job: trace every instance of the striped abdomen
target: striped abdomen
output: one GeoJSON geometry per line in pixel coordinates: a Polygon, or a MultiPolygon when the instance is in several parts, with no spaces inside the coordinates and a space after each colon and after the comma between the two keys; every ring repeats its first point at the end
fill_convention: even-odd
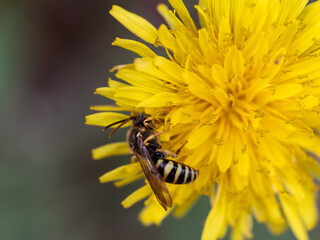
{"type": "Polygon", "coordinates": [[[155,163],[158,170],[161,175],[165,181],[165,182],[175,184],[184,184],[189,183],[195,180],[198,176],[198,171],[188,166],[171,160],[163,159],[157,159],[155,163]]]}

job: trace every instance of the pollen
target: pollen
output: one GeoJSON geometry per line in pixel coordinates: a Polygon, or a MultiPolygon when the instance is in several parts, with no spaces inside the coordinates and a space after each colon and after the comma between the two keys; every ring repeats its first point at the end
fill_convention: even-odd
{"type": "MultiPolygon", "coordinates": [[[[308,239],[308,231],[315,227],[318,219],[316,201],[317,188],[315,183],[320,177],[320,134],[320,2],[309,3],[305,0],[259,0],[251,1],[229,0],[200,0],[195,8],[198,13],[200,27],[195,24],[182,0],[169,0],[171,7],[161,4],[156,8],[166,23],[156,28],[145,19],[118,6],[112,6],[111,15],[142,41],[117,38],[113,44],[136,53],[137,57],[129,64],[114,67],[116,80],[109,79],[107,87],[97,88],[96,93],[115,101],[115,106],[92,106],[98,112],[86,117],[86,124],[103,127],[142,112],[152,116],[155,132],[165,132],[158,137],[162,148],[175,152],[185,143],[176,161],[200,171],[198,178],[191,183],[182,185],[168,184],[168,189],[172,197],[173,207],[166,212],[161,208],[148,184],[137,190],[122,202],[124,207],[129,207],[146,198],[145,205],[139,218],[144,225],[159,224],[170,214],[182,217],[202,194],[210,198],[211,208],[205,223],[201,240],[221,239],[230,227],[232,239],[252,238],[252,227],[254,219],[260,223],[264,223],[273,234],[281,234],[288,225],[296,238],[302,240],[308,239]],[[163,48],[165,55],[156,55],[156,48],[163,48]]],[[[128,156],[128,164],[108,172],[99,179],[103,182],[113,181],[118,186],[123,186],[144,177],[138,162],[130,162],[128,156]]],[[[93,150],[93,159],[129,154],[125,142],[106,144],[93,150]]],[[[126,123],[124,127],[133,123],[126,123]]]]}

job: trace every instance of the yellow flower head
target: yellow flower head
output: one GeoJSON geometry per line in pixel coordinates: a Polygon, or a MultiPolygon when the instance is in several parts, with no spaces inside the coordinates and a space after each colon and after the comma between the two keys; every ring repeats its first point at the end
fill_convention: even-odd
{"type": "MultiPolygon", "coordinates": [[[[164,132],[158,137],[163,148],[174,152],[187,142],[176,160],[200,171],[198,179],[189,184],[177,185],[167,184],[174,206],[166,212],[160,206],[148,184],[133,193],[121,203],[127,208],[146,197],[145,206],[139,217],[144,225],[159,224],[170,213],[179,216],[183,215],[201,195],[208,195],[212,206],[204,226],[202,240],[223,238],[228,227],[232,227],[232,239],[251,238],[252,218],[267,225],[271,232],[279,234],[289,225],[298,240],[308,239],[307,231],[315,226],[317,219],[315,178],[320,178],[320,168],[316,157],[320,155],[320,102],[320,1],[307,6],[308,0],[200,0],[196,8],[200,21],[200,29],[196,26],[182,0],[169,0],[173,10],[162,4],[157,7],[166,22],[157,29],[144,19],[115,5],[110,12],[117,20],[146,43],[117,38],[113,44],[134,52],[140,55],[131,64],[115,67],[116,77],[122,81],[109,80],[109,86],[96,89],[96,93],[115,101],[116,106],[95,106],[91,108],[100,112],[87,116],[87,125],[104,126],[129,117],[116,111],[129,111],[134,115],[145,112],[154,118],[154,132],[164,132]],[[163,48],[166,52],[165,56],[156,55],[148,46],[163,48]]],[[[122,186],[144,177],[139,162],[131,162],[107,173],[100,178],[101,182],[115,181],[116,186],[122,186]]],[[[93,150],[93,158],[98,159],[128,153],[127,142],[108,144],[93,150]]],[[[124,127],[133,123],[128,122],[124,127]]]]}

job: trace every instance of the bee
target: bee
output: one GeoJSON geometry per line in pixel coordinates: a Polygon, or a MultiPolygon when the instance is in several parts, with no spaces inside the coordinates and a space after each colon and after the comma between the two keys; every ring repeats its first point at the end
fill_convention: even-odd
{"type": "Polygon", "coordinates": [[[154,130],[154,126],[152,123],[153,117],[144,113],[139,114],[139,115],[115,122],[105,127],[103,131],[112,126],[119,124],[110,134],[109,138],[122,126],[133,119],[133,123],[130,129],[127,133],[127,141],[129,149],[134,155],[132,160],[138,159],[146,178],[158,201],[162,207],[166,210],[172,206],[172,199],[165,182],[175,184],[186,184],[195,180],[199,176],[199,171],[192,168],[184,164],[171,160],[167,159],[168,156],[175,158],[177,157],[182,148],[187,142],[180,147],[175,153],[162,149],[162,148],[157,137],[165,132],[156,133],[154,130]]]}

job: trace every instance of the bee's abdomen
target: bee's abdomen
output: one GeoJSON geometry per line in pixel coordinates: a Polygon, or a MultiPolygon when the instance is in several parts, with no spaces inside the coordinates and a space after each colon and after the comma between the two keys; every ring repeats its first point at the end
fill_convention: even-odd
{"type": "Polygon", "coordinates": [[[195,180],[198,176],[198,171],[188,166],[171,160],[163,159],[157,159],[155,164],[159,172],[165,181],[166,182],[174,184],[184,184],[189,183],[195,180]]]}

